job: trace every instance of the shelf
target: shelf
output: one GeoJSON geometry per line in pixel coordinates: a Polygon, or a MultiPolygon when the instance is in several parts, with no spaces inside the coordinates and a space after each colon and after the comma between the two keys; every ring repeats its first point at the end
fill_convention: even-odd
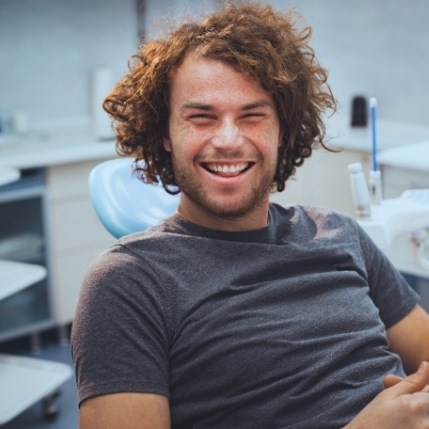
{"type": "MultiPolygon", "coordinates": [[[[41,170],[33,177],[26,177],[19,181],[20,171],[0,167],[0,184],[12,183],[2,187],[1,202],[6,208],[0,223],[8,226],[8,232],[13,236],[0,238],[0,256],[15,259],[39,258],[43,253],[43,234],[38,230],[16,234],[16,231],[25,230],[24,226],[30,222],[31,226],[39,225],[39,229],[43,230],[43,214],[44,188],[40,188],[44,181],[41,170]],[[8,208],[11,204],[15,204],[15,213],[11,214],[8,208]],[[26,199],[31,199],[37,198],[38,204],[27,203],[26,199]],[[26,221],[19,214],[26,215],[26,221]]],[[[25,357],[0,354],[0,425],[6,423],[38,401],[51,395],[72,375],[72,368],[66,364],[25,357]]],[[[37,283],[43,280],[48,275],[45,266],[21,262],[0,259],[0,300],[10,297],[15,294],[30,286],[38,287],[37,283]]],[[[24,311],[12,313],[11,317],[30,314],[24,311]]],[[[25,292],[19,298],[25,298],[25,292]]],[[[8,316],[3,313],[7,321],[8,316]]],[[[33,313],[35,308],[30,308],[33,313]]]]}
{"type": "Polygon", "coordinates": [[[0,167],[0,186],[8,184],[18,180],[20,176],[20,173],[18,169],[6,167],[0,167]]]}
{"type": "Polygon", "coordinates": [[[61,384],[71,377],[72,373],[72,369],[69,365],[61,363],[41,360],[42,359],[14,356],[0,353],[0,425],[9,421],[35,403],[54,392],[61,384]]]}
{"type": "MultiPolygon", "coordinates": [[[[0,425],[7,422],[38,401],[51,394],[65,381],[72,375],[72,369],[69,365],[32,358],[0,354],[0,425]]],[[[36,283],[46,277],[46,270],[44,266],[0,260],[0,300],[36,283]]]]}
{"type": "Polygon", "coordinates": [[[0,300],[1,300],[43,279],[46,275],[46,268],[42,266],[24,263],[0,260],[0,300]]]}
{"type": "Polygon", "coordinates": [[[44,244],[42,234],[31,232],[21,232],[9,236],[1,237],[0,240],[0,260],[7,260],[26,262],[31,259],[32,260],[43,255],[42,253],[44,244]]]}

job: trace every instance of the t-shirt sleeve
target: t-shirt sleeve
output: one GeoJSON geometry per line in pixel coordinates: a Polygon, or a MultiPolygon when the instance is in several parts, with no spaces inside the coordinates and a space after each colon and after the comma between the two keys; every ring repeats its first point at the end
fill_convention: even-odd
{"type": "Polygon", "coordinates": [[[168,325],[165,315],[165,297],[156,275],[142,258],[126,250],[123,246],[117,245],[109,252],[99,257],[87,272],[83,285],[72,329],[72,354],[75,365],[79,404],[91,397],[112,393],[127,392],[155,393],[168,396],[168,325]]]}
{"type": "Polygon", "coordinates": [[[371,296],[380,313],[380,316],[387,329],[405,317],[415,306],[419,301],[419,296],[408,284],[403,276],[393,265],[387,257],[375,244],[372,240],[360,226],[357,224],[359,239],[367,271],[368,281],[371,292],[371,296]]]}

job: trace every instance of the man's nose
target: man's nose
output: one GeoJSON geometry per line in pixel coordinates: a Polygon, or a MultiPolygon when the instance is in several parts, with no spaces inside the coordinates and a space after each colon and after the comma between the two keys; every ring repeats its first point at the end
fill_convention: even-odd
{"type": "Polygon", "coordinates": [[[225,120],[220,124],[212,141],[213,145],[218,148],[222,149],[226,149],[230,148],[233,149],[237,148],[243,144],[243,138],[240,131],[239,127],[231,120],[225,120]]]}

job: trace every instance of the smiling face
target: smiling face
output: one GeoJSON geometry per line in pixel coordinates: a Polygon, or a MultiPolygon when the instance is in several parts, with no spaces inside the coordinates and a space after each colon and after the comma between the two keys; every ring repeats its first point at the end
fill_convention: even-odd
{"type": "Polygon", "coordinates": [[[175,179],[182,192],[178,212],[184,218],[205,227],[222,230],[250,230],[264,227],[267,223],[269,195],[276,168],[280,133],[279,121],[273,99],[262,87],[223,62],[190,54],[171,78],[169,131],[164,143],[165,149],[171,152],[175,179]]]}

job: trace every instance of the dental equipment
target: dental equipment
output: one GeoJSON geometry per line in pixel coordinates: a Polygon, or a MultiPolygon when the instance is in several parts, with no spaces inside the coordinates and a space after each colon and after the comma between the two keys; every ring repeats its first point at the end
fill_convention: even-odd
{"type": "Polygon", "coordinates": [[[357,221],[380,248],[385,250],[389,248],[396,236],[402,233],[408,233],[410,252],[417,267],[429,271],[429,260],[425,255],[425,243],[428,235],[424,228],[429,228],[429,189],[411,189],[404,191],[399,198],[382,200],[382,182],[381,173],[378,167],[377,158],[378,151],[377,142],[377,101],[373,96],[370,100],[372,148],[372,167],[369,173],[369,190],[366,183],[361,164],[357,163],[349,164],[348,169],[354,202],[357,221]]]}
{"type": "Polygon", "coordinates": [[[378,167],[377,156],[378,152],[377,133],[377,102],[376,98],[372,97],[370,99],[371,125],[372,145],[372,168],[369,174],[370,186],[371,200],[373,204],[380,204],[382,197],[382,188],[381,173],[378,167]]]}
{"type": "Polygon", "coordinates": [[[427,236],[425,229],[429,227],[429,189],[411,189],[404,191],[399,198],[381,200],[379,204],[368,204],[369,194],[362,171],[361,163],[355,163],[348,166],[355,205],[357,221],[379,247],[384,250],[390,246],[396,236],[402,233],[409,233],[409,239],[410,251],[416,266],[424,270],[429,270],[429,260],[425,255],[425,243],[427,236]]]}
{"type": "Polygon", "coordinates": [[[348,166],[349,175],[350,179],[352,192],[355,204],[356,216],[358,220],[369,219],[371,218],[371,200],[367,185],[362,169],[362,165],[359,163],[353,163],[348,166]]]}

